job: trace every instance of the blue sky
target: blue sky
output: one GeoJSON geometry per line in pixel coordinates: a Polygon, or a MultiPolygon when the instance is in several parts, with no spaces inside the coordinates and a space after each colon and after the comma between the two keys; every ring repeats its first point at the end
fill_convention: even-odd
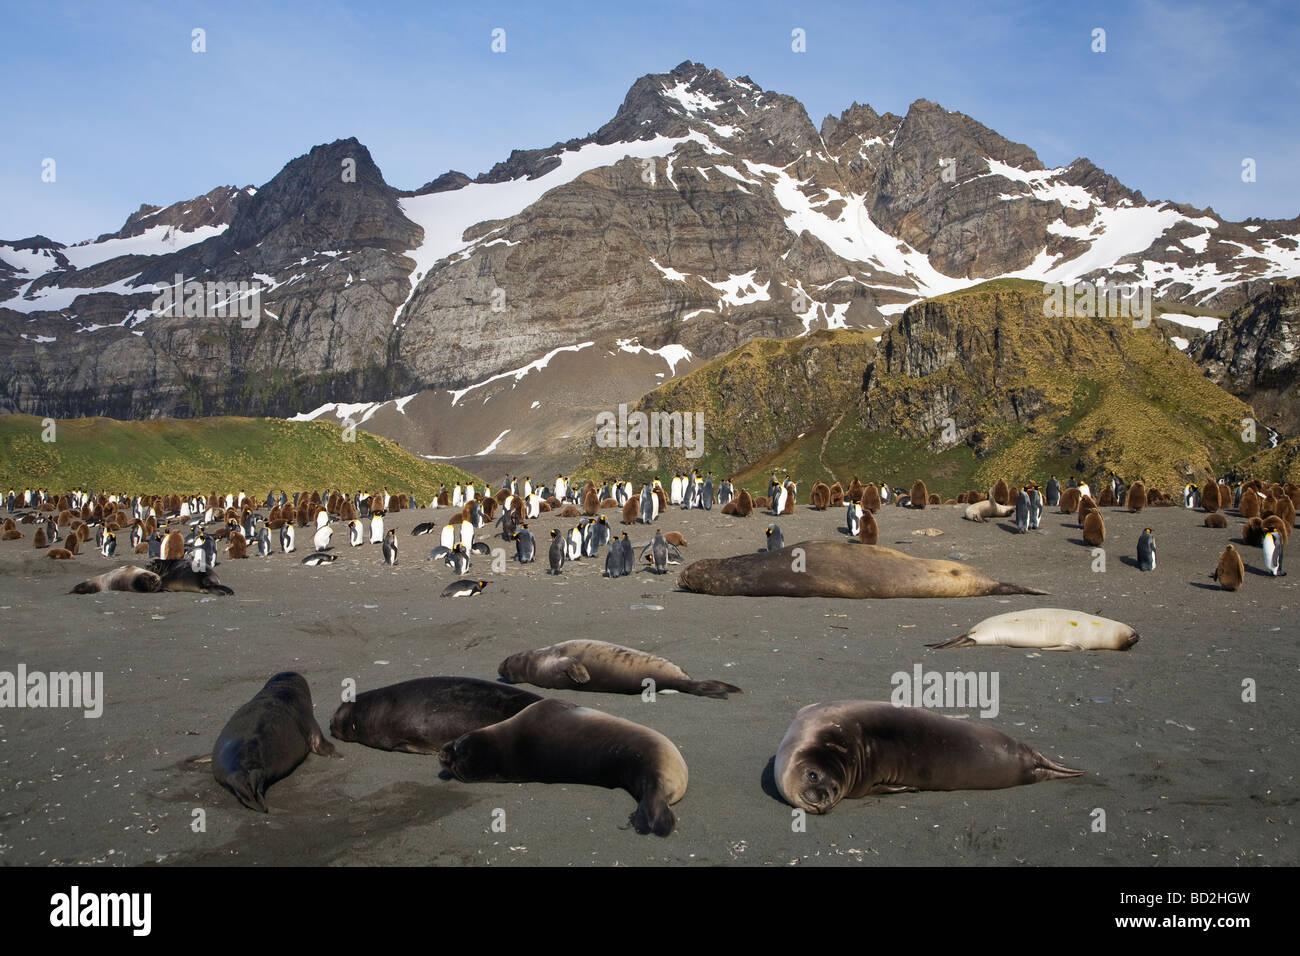
{"type": "Polygon", "coordinates": [[[312,145],[354,135],[367,145],[391,185],[411,189],[452,167],[476,176],[516,148],[535,148],[591,132],[612,117],[634,79],[690,59],[800,99],[815,123],[857,101],[900,114],[918,97],[936,101],[1034,149],[1048,167],[1084,155],[1145,196],[1209,206],[1227,218],[1300,216],[1300,69],[1300,17],[1291,3],[1149,1],[1085,4],[1047,2],[671,3],[588,4],[572,3],[63,3],[6,4],[0,47],[5,93],[0,98],[0,239],[41,233],[68,243],[113,230],[143,202],[166,205],[222,185],[260,185],[312,145]],[[506,30],[506,53],[490,52],[492,29],[506,30]],[[205,29],[207,53],[191,52],[191,30],[205,29]],[[1256,159],[1257,181],[1242,183],[1242,158],[1256,159]],[[806,31],[807,53],[791,52],[791,30],[806,31]],[[1106,53],[1092,53],[1092,30],[1106,30],[1106,53]],[[56,161],[56,182],[41,182],[43,159],[56,161]]]}

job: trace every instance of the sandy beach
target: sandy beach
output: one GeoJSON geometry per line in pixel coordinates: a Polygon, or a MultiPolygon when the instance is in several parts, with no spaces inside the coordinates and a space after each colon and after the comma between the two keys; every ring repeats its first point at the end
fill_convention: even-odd
{"type": "MultiPolygon", "coordinates": [[[[1136,515],[1106,507],[1106,571],[1098,573],[1073,518],[1047,510],[1042,531],[1018,537],[1009,522],[967,523],[960,505],[915,510],[884,508],[879,543],[921,557],[956,557],[1000,580],[1042,588],[1048,596],[878,600],[710,597],[676,590],[676,572],[603,579],[604,555],[569,565],[558,578],[543,573],[549,529],[575,523],[552,514],[533,521],[540,562],[492,573],[488,557],[477,556],[470,575],[493,581],[479,598],[442,599],[438,592],[457,575],[426,557],[437,536],[409,537],[416,522],[446,519],[447,507],[388,516],[400,535],[400,565],[384,567],[378,544],[349,549],[343,532],[334,566],[304,568],[298,554],[222,562],[217,571],[233,598],[180,593],[69,595],[73,584],[116,565],[148,562],[87,552],[71,561],[50,561],[26,539],[0,543],[0,671],[102,671],[105,701],[98,719],[70,709],[0,709],[0,863],[10,865],[137,864],[480,865],[1038,865],[1123,866],[1294,865],[1300,858],[1296,821],[1300,573],[1276,579],[1260,574],[1260,549],[1243,546],[1235,512],[1226,531],[1204,528],[1202,511],[1157,507],[1136,515]],[[725,701],[662,692],[655,698],[538,690],[650,726],[675,741],[691,775],[670,837],[638,836],[626,823],[635,801],[625,792],[573,785],[471,784],[440,778],[438,760],[337,742],[342,760],[313,756],[267,793],[269,816],[245,810],[191,756],[208,753],[226,720],[278,670],[297,670],[311,683],[317,721],[326,729],[348,678],[362,691],[423,675],[493,677],[508,654],[572,638],[608,640],[668,657],[696,677],[724,680],[745,690],[725,701]],[[893,675],[919,665],[925,670],[997,673],[998,716],[952,711],[999,728],[1085,776],[996,791],[923,792],[845,801],[801,831],[771,781],[771,761],[796,711],[807,703],[844,698],[889,700],[893,675]],[[1142,635],[1132,651],[1058,653],[1012,648],[926,649],[992,615],[1028,607],[1067,607],[1124,621],[1142,635]],[[1208,577],[1229,540],[1243,552],[1248,574],[1240,592],[1224,593],[1208,577]],[[1157,532],[1159,568],[1143,574],[1132,563],[1137,537],[1147,525],[1157,532]],[[1255,683],[1255,701],[1243,702],[1243,681],[1255,683]]],[[[733,518],[714,511],[668,509],[656,526],[684,534],[686,561],[759,549],[767,523],[777,519],[788,545],[807,539],[843,539],[843,508],[815,512],[802,502],[793,516],[733,518]]],[[[653,529],[622,526],[610,510],[612,527],[643,543],[653,529]]]]}

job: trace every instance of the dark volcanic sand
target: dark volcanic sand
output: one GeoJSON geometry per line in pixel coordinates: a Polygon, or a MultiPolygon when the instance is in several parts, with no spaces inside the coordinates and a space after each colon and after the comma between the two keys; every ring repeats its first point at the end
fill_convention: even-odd
{"type": "MultiPolygon", "coordinates": [[[[341,547],[337,565],[307,569],[296,555],[222,562],[217,571],[235,597],[170,594],[68,595],[72,585],[115,564],[91,552],[69,562],[49,561],[26,540],[0,544],[0,670],[103,670],[106,704],[99,720],[71,710],[0,709],[0,862],[7,864],[640,864],[677,863],[1295,865],[1296,786],[1299,573],[1276,580],[1256,573],[1261,552],[1241,546],[1236,515],[1225,532],[1203,528],[1203,513],[1165,507],[1134,515],[1107,508],[1107,571],[1098,574],[1072,520],[1049,510],[1042,533],[1016,537],[1007,521],[975,525],[947,506],[882,512],[880,543],[926,558],[959,554],[992,577],[1049,590],[1049,596],[885,601],[709,597],[676,591],[675,573],[603,580],[604,554],[547,577],[542,563],[494,574],[479,556],[470,575],[495,581],[480,598],[443,600],[437,594],[455,575],[424,559],[437,540],[405,533],[429,511],[389,516],[401,534],[401,565],[383,567],[379,546],[341,547]],[[498,662],[514,652],[578,636],[618,642],[668,657],[693,675],[736,683],[746,692],[725,701],[665,693],[649,704],[638,697],[546,691],[656,728],[677,743],[691,771],[671,837],[639,836],[625,824],[635,802],[625,792],[573,785],[464,784],[440,777],[437,758],[383,752],[336,741],[342,760],[313,756],[268,792],[269,817],[244,809],[188,756],[207,753],[226,720],[278,670],[296,669],[309,679],[325,732],[347,677],[363,690],[427,674],[495,678],[498,662]],[[998,791],[909,793],[847,801],[793,833],[791,809],[774,794],[768,765],[798,708],[833,698],[890,699],[892,673],[927,670],[998,672],[1001,712],[988,722],[1086,776],[998,791]],[[925,649],[993,614],[1031,606],[1065,606],[1130,622],[1142,636],[1130,652],[1053,653],[1011,648],[925,649]],[[1233,540],[1249,565],[1243,590],[1223,593],[1208,578],[1225,543],[1233,540]],[[1158,533],[1160,568],[1145,574],[1125,562],[1148,524],[1158,533]],[[1246,677],[1258,683],[1257,703],[1241,701],[1246,677]],[[1106,811],[1106,832],[1091,832],[1094,807],[1106,811]],[[191,830],[194,809],[206,811],[206,833],[191,830]],[[492,830],[495,808],[504,809],[506,832],[492,830]],[[935,538],[911,534],[929,526],[945,531],[935,538]]],[[[658,526],[685,534],[687,561],[759,548],[769,518],[670,509],[658,526]]],[[[815,512],[804,506],[780,521],[786,542],[842,536],[843,510],[815,512]]],[[[555,515],[532,522],[543,560],[555,515]]],[[[651,530],[636,525],[632,540],[647,541],[651,530]]]]}

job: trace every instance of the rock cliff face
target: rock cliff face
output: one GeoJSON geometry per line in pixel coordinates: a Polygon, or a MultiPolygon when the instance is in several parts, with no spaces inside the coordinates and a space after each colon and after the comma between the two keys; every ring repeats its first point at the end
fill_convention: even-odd
{"type": "MultiPolygon", "coordinates": [[[[902,118],[857,104],[815,126],[797,100],[690,62],[635,81],[615,116],[597,131],[547,148],[518,150],[476,179],[452,170],[409,192],[390,187],[364,146],[351,138],[316,147],[258,189],[226,187],[168,208],[140,207],[117,233],[69,247],[40,236],[0,243],[0,410],[59,416],[295,415],[332,403],[375,403],[417,393],[458,391],[588,341],[612,353],[631,338],[644,348],[680,347],[702,362],[760,338],[787,338],[822,329],[882,328],[917,301],[1009,274],[1042,281],[1105,280],[1147,283],[1167,301],[1228,309],[1293,270],[1300,221],[1231,223],[1206,210],[1145,200],[1084,159],[1047,171],[1029,147],[1008,141],[971,118],[919,99],[902,118]],[[235,316],[163,316],[155,306],[160,287],[187,281],[255,284],[261,301],[256,323],[235,316]]],[[[511,427],[476,416],[471,436],[442,421],[434,454],[475,454],[487,431],[511,427]]],[[[545,428],[513,429],[499,450],[526,454],[525,436],[572,433],[593,410],[573,407],[545,428]]]]}
{"type": "Polygon", "coordinates": [[[1252,404],[1261,416],[1261,422],[1288,437],[1300,437],[1300,281],[1291,280],[1277,283],[1240,307],[1216,330],[1194,340],[1188,348],[1188,355],[1204,369],[1206,375],[1226,390],[1252,404]]]}

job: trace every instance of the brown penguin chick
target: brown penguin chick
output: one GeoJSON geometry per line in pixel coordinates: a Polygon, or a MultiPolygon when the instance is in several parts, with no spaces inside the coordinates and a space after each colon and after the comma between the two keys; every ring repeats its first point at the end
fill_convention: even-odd
{"type": "Polygon", "coordinates": [[[860,527],[857,540],[863,544],[874,545],[878,544],[879,532],[878,524],[874,515],[871,511],[864,509],[860,523],[860,527]]]}
{"type": "Polygon", "coordinates": [[[927,488],[923,480],[918,478],[914,483],[911,489],[909,497],[911,508],[924,509],[929,502],[929,496],[927,488]]]}
{"type": "Polygon", "coordinates": [[[1204,526],[1208,528],[1216,528],[1221,529],[1227,527],[1227,520],[1222,514],[1216,513],[1206,514],[1204,521],[1204,526]]]}
{"type": "Polygon", "coordinates": [[[812,509],[820,511],[826,510],[830,503],[830,487],[820,480],[814,483],[810,493],[809,503],[812,509]]]}
{"type": "Polygon", "coordinates": [[[1224,590],[1235,591],[1241,587],[1244,580],[1244,566],[1240,555],[1230,543],[1220,557],[1216,570],[1212,576],[1224,590]]]}
{"type": "Polygon", "coordinates": [[[1101,513],[1098,509],[1088,512],[1083,524],[1083,538],[1086,543],[1095,547],[1101,545],[1105,539],[1105,528],[1101,513]]]}
{"type": "Polygon", "coordinates": [[[50,548],[47,552],[47,557],[51,559],[62,560],[72,559],[75,556],[71,550],[64,548],[50,548]]]}
{"type": "Polygon", "coordinates": [[[69,551],[71,555],[76,555],[80,553],[80,548],[81,538],[75,534],[70,534],[65,537],[65,550],[69,551]]]}
{"type": "Polygon", "coordinates": [[[621,523],[626,524],[635,524],[639,514],[639,496],[633,495],[625,503],[622,510],[621,523]]]}
{"type": "Polygon", "coordinates": [[[593,489],[585,492],[582,501],[582,510],[585,515],[590,516],[594,516],[599,511],[600,503],[600,499],[596,491],[593,489]]]}
{"type": "Polygon", "coordinates": [[[677,547],[687,547],[687,543],[683,536],[679,533],[674,531],[664,532],[664,538],[668,543],[677,547]]]}
{"type": "Polygon", "coordinates": [[[228,544],[228,557],[231,559],[240,559],[247,558],[247,546],[246,541],[242,533],[235,531],[230,532],[228,544]]]}
{"type": "Polygon", "coordinates": [[[837,481],[829,488],[829,507],[838,507],[843,506],[845,499],[844,489],[841,484],[837,481]]]}
{"type": "Polygon", "coordinates": [[[1206,482],[1202,487],[1201,492],[1201,506],[1207,512],[1212,513],[1218,511],[1222,505],[1219,499],[1219,487],[1216,481],[1211,480],[1206,482]]]}
{"type": "Polygon", "coordinates": [[[1242,532],[1243,542],[1249,546],[1261,546],[1265,532],[1263,519],[1257,516],[1249,519],[1243,527],[1242,532]]]}
{"type": "Polygon", "coordinates": [[[1081,498],[1081,492],[1077,487],[1067,488],[1061,490],[1059,502],[1059,512],[1063,514],[1069,514],[1076,513],[1079,509],[1081,498]]]}
{"type": "Polygon", "coordinates": [[[1146,487],[1142,481],[1135,481],[1130,487],[1127,495],[1126,502],[1130,511],[1134,513],[1140,512],[1148,504],[1146,487]]]}
{"type": "Polygon", "coordinates": [[[1010,489],[1008,484],[1005,479],[999,478],[993,487],[992,492],[992,496],[996,504],[1005,506],[1011,503],[1010,489]]]}
{"type": "Polygon", "coordinates": [[[747,490],[742,488],[733,500],[734,507],[733,512],[736,516],[743,517],[747,517],[751,515],[756,506],[754,499],[747,490]]]}
{"type": "Polygon", "coordinates": [[[44,525],[38,526],[34,534],[33,543],[34,547],[40,549],[47,547],[49,544],[44,525]]]}
{"type": "Polygon", "coordinates": [[[867,484],[862,490],[857,500],[865,513],[869,511],[875,513],[880,511],[881,505],[881,499],[878,487],[874,482],[867,484]]]}

